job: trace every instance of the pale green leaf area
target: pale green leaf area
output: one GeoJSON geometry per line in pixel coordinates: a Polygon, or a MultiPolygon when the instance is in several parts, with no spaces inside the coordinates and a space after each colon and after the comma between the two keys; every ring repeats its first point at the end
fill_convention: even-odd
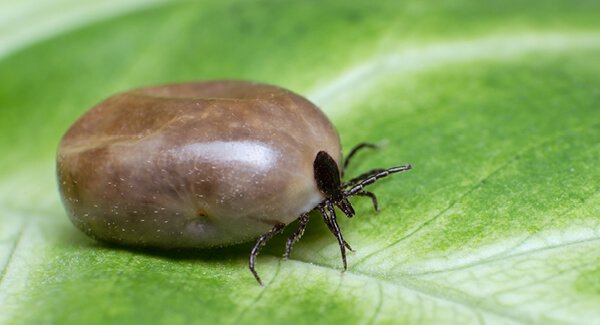
{"type": "Polygon", "coordinates": [[[106,4],[100,16],[89,15],[96,7],[64,13],[70,1],[48,1],[33,15],[11,16],[2,9],[17,8],[0,1],[0,167],[0,324],[13,324],[600,324],[600,62],[599,1],[443,1],[428,3],[420,1],[231,1],[169,2],[153,1],[150,7],[135,1],[106,4]],[[225,78],[251,79],[287,87],[315,101],[329,115],[340,132],[345,151],[365,140],[383,145],[380,150],[366,150],[355,157],[348,171],[351,176],[373,168],[412,164],[413,170],[390,177],[369,188],[378,195],[381,212],[375,212],[369,198],[353,198],[357,214],[352,220],[338,215],[343,235],[357,252],[348,254],[348,271],[343,274],[338,243],[315,213],[303,237],[294,247],[290,261],[281,261],[287,236],[296,224],[264,246],[256,266],[267,287],[259,287],[246,265],[252,243],[209,250],[171,251],[130,249],[99,244],[73,227],[61,205],[54,174],[54,154],[61,135],[85,110],[112,94],[142,85],[192,80],[225,78]],[[33,26],[19,36],[17,26],[33,26]]]}

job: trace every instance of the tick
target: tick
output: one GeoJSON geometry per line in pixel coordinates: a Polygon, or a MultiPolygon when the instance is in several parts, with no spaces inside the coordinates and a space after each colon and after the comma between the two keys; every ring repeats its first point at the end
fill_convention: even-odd
{"type": "Polygon", "coordinates": [[[359,149],[375,147],[366,143],[359,145],[343,161],[339,136],[334,126],[318,108],[303,97],[278,87],[245,81],[210,81],[165,85],[136,89],[110,97],[89,110],[70,127],[59,144],[57,155],[57,176],[62,201],[73,224],[95,239],[123,245],[168,248],[203,248],[229,245],[258,239],[250,254],[249,267],[258,282],[263,285],[255,269],[255,260],[260,247],[288,224],[298,219],[300,223],[287,242],[285,256],[289,257],[292,245],[301,237],[307,225],[309,212],[317,210],[339,243],[344,269],[347,270],[346,249],[353,250],[343,237],[337,222],[335,206],[350,219],[356,214],[348,199],[353,196],[369,197],[378,211],[377,197],[365,187],[390,174],[412,169],[410,165],[384,169],[374,169],[342,183],[342,177],[351,158],[359,149]]]}

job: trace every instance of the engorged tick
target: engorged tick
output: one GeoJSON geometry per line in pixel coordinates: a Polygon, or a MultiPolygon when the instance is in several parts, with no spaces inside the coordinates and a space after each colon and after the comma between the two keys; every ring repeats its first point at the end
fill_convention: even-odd
{"type": "Polygon", "coordinates": [[[62,201],[71,220],[79,228],[96,239],[124,245],[166,248],[201,248],[230,245],[259,238],[250,255],[249,267],[258,282],[263,285],[255,269],[255,260],[260,247],[288,224],[299,218],[300,224],[287,241],[285,257],[289,257],[292,244],[301,237],[307,225],[309,212],[316,209],[338,241],[345,271],[347,267],[345,251],[352,248],[343,238],[337,222],[335,206],[350,218],[356,214],[348,199],[353,196],[368,196],[378,211],[377,199],[372,192],[364,191],[365,187],[390,174],[411,169],[410,165],[369,171],[346,182],[341,181],[351,157],[360,149],[376,147],[371,144],[363,143],[352,150],[342,164],[340,137],[333,125],[317,107],[302,97],[282,88],[263,84],[241,81],[211,81],[147,87],[115,95],[92,108],[71,126],[62,139],[57,152],[57,173],[62,201]]]}

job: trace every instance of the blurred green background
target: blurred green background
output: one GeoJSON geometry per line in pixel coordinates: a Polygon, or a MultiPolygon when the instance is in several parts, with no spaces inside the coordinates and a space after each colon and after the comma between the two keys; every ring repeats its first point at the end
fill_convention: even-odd
{"type": "Polygon", "coordinates": [[[600,2],[596,1],[303,1],[254,0],[250,1],[119,1],[0,1],[0,324],[108,324],[112,323],[201,324],[279,323],[296,324],[590,324],[600,322],[600,2]],[[112,94],[142,85],[225,78],[249,79],[278,85],[302,94],[319,105],[337,126],[345,149],[364,141],[386,144],[382,150],[358,155],[348,172],[352,175],[368,169],[411,163],[415,169],[370,187],[378,195],[382,212],[374,213],[368,199],[355,198],[356,218],[339,220],[345,239],[358,251],[348,257],[349,271],[342,275],[338,244],[318,217],[314,215],[302,240],[295,245],[290,261],[281,262],[286,236],[277,236],[261,251],[257,268],[268,287],[260,288],[246,267],[251,244],[193,252],[132,250],[98,244],[72,226],[59,200],[54,173],[54,152],[63,133],[87,109],[112,94]]]}

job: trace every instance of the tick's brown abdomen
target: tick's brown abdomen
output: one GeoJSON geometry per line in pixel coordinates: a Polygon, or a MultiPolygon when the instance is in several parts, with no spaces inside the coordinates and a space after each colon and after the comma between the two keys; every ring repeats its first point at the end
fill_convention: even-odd
{"type": "Polygon", "coordinates": [[[217,81],[179,84],[142,88],[113,96],[92,108],[73,124],[60,143],[57,156],[57,170],[60,192],[68,214],[76,226],[98,239],[128,245],[166,247],[205,247],[226,245],[253,239],[269,230],[277,222],[289,223],[310,210],[323,199],[314,182],[313,162],[318,151],[327,151],[340,165],[341,148],[336,130],[323,113],[309,101],[287,90],[272,86],[242,81],[217,81]]]}

